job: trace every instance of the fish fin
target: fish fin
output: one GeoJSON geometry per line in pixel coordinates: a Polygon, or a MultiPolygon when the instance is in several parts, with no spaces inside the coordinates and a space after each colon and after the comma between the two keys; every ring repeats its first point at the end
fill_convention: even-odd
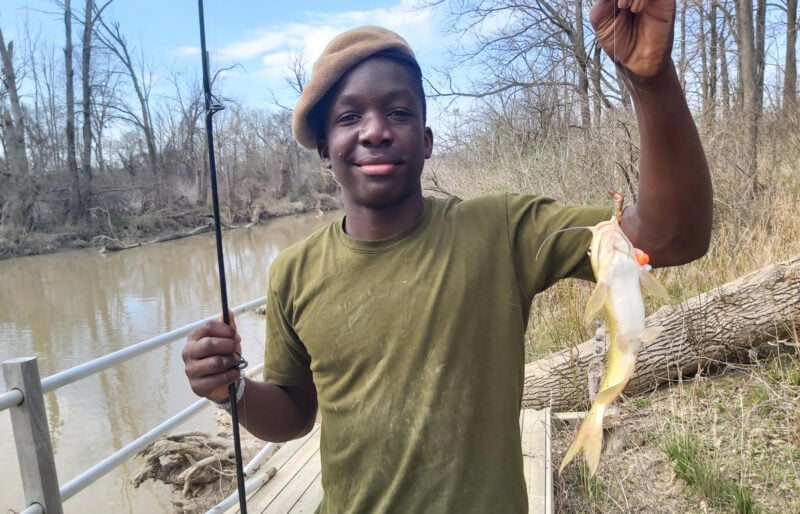
{"type": "Polygon", "coordinates": [[[647,344],[651,342],[663,332],[664,328],[663,326],[652,326],[644,329],[640,336],[640,339],[643,344],[647,344]]]}
{"type": "Polygon", "coordinates": [[[665,287],[661,284],[659,280],[649,272],[643,269],[640,274],[640,282],[642,286],[647,292],[656,297],[665,300],[669,300],[670,296],[665,287]]]}
{"type": "Polygon", "coordinates": [[[585,462],[589,470],[590,476],[594,475],[599,463],[603,440],[603,417],[605,409],[595,404],[584,419],[571,445],[565,455],[559,468],[559,473],[561,473],[568,463],[572,461],[577,454],[582,450],[585,462]]]}
{"type": "Polygon", "coordinates": [[[627,379],[622,382],[613,386],[607,388],[599,392],[595,402],[600,403],[607,405],[611,404],[622,392],[627,384],[627,379]]]}
{"type": "Polygon", "coordinates": [[[589,321],[593,320],[601,310],[608,295],[609,288],[607,283],[603,282],[598,282],[591,295],[586,308],[586,320],[589,321]]]}

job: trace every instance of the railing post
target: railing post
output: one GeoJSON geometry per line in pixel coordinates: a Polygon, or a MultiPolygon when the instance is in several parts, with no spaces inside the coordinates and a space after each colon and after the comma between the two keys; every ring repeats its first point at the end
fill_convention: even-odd
{"type": "Polygon", "coordinates": [[[63,512],[48,422],[42,392],[40,377],[36,357],[27,357],[5,361],[2,365],[5,383],[8,388],[20,390],[24,397],[22,404],[9,408],[26,503],[29,507],[34,504],[40,504],[47,514],[59,514],[63,512]]]}

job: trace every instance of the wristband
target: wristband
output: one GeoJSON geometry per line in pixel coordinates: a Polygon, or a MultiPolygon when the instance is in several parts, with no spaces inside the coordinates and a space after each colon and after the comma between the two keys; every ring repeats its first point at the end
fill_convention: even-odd
{"type": "MultiPolygon", "coordinates": [[[[236,391],[235,400],[237,404],[242,398],[244,394],[245,388],[245,377],[244,370],[240,368],[240,379],[236,391]]],[[[231,400],[230,398],[223,402],[212,402],[219,408],[227,411],[231,411],[231,400]]]]}

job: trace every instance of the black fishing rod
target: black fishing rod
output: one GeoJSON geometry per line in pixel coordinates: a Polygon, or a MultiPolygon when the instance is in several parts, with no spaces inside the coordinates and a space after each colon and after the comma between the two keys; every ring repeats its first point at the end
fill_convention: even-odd
{"type": "MultiPolygon", "coordinates": [[[[205,122],[211,183],[212,203],[214,223],[223,320],[226,324],[230,324],[230,320],[226,288],[225,272],[219,206],[213,138],[213,114],[225,108],[211,95],[208,58],[206,47],[203,0],[198,0],[199,21],[200,29],[203,87],[205,102],[205,122]]],[[[247,514],[245,486],[239,428],[236,384],[232,382],[229,386],[229,396],[235,455],[236,474],[240,509],[241,514],[247,514]]],[[[241,358],[231,367],[241,370],[247,366],[247,362],[241,358]]],[[[240,380],[244,380],[243,373],[240,380]]]]}

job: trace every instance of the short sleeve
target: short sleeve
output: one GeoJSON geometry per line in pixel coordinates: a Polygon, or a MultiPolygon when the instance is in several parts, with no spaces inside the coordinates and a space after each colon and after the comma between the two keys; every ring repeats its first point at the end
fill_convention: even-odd
{"type": "Polygon", "coordinates": [[[588,228],[610,218],[613,207],[569,206],[545,197],[509,194],[507,198],[507,209],[508,237],[520,285],[529,298],[546,289],[560,279],[569,277],[593,280],[593,275],[587,254],[591,239],[591,233],[588,228]]]}
{"type": "Polygon", "coordinates": [[[280,296],[271,286],[267,294],[266,316],[266,339],[263,374],[264,380],[280,386],[295,386],[305,384],[312,381],[312,375],[310,367],[311,358],[288,321],[288,317],[282,306],[280,296]]]}

